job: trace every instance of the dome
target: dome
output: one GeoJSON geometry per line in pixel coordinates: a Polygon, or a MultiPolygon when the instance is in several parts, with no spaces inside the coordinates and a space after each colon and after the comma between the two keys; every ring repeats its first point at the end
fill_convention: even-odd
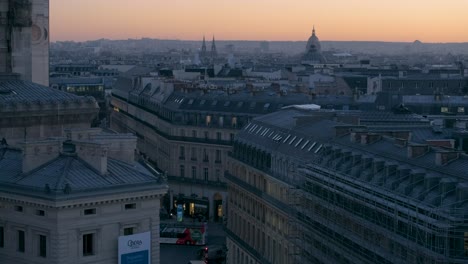
{"type": "Polygon", "coordinates": [[[317,63],[326,63],[326,59],[324,57],[321,52],[321,45],[319,40],[315,32],[315,28],[314,29],[313,27],[312,34],[308,40],[305,52],[303,56],[303,60],[305,61],[317,63]]]}
{"type": "Polygon", "coordinates": [[[319,40],[315,33],[315,27],[312,32],[312,34],[308,40],[306,48],[306,52],[320,52],[321,50],[321,45],[319,40]]]}

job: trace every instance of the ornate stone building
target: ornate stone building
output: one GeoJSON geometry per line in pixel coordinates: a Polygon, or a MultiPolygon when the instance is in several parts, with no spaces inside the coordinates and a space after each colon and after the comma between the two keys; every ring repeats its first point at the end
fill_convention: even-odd
{"type": "Polygon", "coordinates": [[[26,81],[16,80],[10,77],[9,80],[0,81],[0,139],[4,137],[9,145],[15,145],[19,141],[44,139],[51,137],[63,136],[63,128],[90,128],[90,120],[92,120],[97,116],[99,109],[97,102],[93,97],[86,97],[78,96],[26,81]]]}
{"type": "Polygon", "coordinates": [[[312,34],[308,40],[305,52],[303,56],[302,60],[307,63],[326,63],[326,60],[322,54],[321,49],[321,45],[319,40],[316,34],[315,27],[314,27],[312,31],[312,34]]]}
{"type": "MultiPolygon", "coordinates": [[[[239,132],[233,145],[233,150],[228,163],[229,170],[225,175],[228,183],[229,215],[227,226],[228,263],[244,264],[251,263],[370,263],[467,263],[468,257],[468,179],[466,175],[468,157],[455,148],[455,140],[450,138],[449,133],[435,133],[427,120],[416,115],[346,111],[323,111],[292,108],[256,118],[239,132]]],[[[460,131],[466,131],[466,123],[461,122],[464,126],[460,131]]]]}
{"type": "Polygon", "coordinates": [[[121,77],[112,93],[111,105],[114,110],[111,116],[111,128],[122,133],[134,133],[138,138],[138,150],[161,170],[167,172],[170,186],[170,197],[166,203],[167,209],[171,209],[175,200],[185,203],[187,216],[200,214],[219,221],[226,211],[226,186],[224,174],[231,145],[237,132],[254,117],[277,110],[286,105],[302,103],[311,100],[302,94],[281,95],[272,90],[258,91],[246,91],[242,89],[231,94],[220,90],[175,89],[180,83],[143,77],[129,78],[121,77]]]}
{"type": "Polygon", "coordinates": [[[16,148],[8,146],[0,146],[0,210],[0,261],[5,264],[20,263],[28,264],[41,263],[61,264],[74,263],[118,263],[118,237],[122,236],[151,231],[151,264],[159,264],[159,219],[160,199],[167,191],[167,185],[163,177],[145,163],[133,161],[137,138],[129,135],[103,133],[98,129],[65,130],[66,137],[39,141],[26,141],[16,148]]]}

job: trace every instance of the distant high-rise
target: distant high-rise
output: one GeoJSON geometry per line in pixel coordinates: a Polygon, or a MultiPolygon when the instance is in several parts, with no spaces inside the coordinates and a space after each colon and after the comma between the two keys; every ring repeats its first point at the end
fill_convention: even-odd
{"type": "Polygon", "coordinates": [[[48,85],[49,65],[49,0],[0,0],[0,73],[15,74],[19,74],[21,79],[30,81],[44,85],[48,85]]]}
{"type": "Polygon", "coordinates": [[[304,56],[303,55],[303,60],[306,61],[316,63],[325,63],[326,61],[321,52],[321,45],[315,31],[315,27],[313,27],[312,34],[308,40],[304,56]]]}

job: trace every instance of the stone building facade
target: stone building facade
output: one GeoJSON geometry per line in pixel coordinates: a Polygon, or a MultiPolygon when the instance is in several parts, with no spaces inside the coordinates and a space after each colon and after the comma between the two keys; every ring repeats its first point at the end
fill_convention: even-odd
{"type": "Polygon", "coordinates": [[[134,162],[134,153],[136,145],[136,138],[130,135],[112,134],[104,133],[97,129],[87,130],[66,130],[66,138],[22,143],[21,148],[0,147],[0,170],[4,172],[0,177],[0,258],[4,264],[15,263],[117,263],[118,253],[118,237],[151,231],[151,264],[159,264],[159,221],[160,199],[167,191],[167,185],[163,177],[143,162],[134,162]]]}
{"type": "Polygon", "coordinates": [[[240,131],[234,143],[227,174],[229,205],[227,228],[228,263],[466,263],[468,255],[468,232],[467,219],[468,205],[466,168],[468,160],[466,155],[454,148],[454,140],[433,132],[427,122],[416,116],[375,113],[353,113],[313,111],[290,109],[256,118],[240,131]]]}
{"type": "Polygon", "coordinates": [[[9,145],[16,145],[17,142],[33,140],[44,139],[51,137],[63,136],[64,129],[69,128],[90,128],[90,121],[97,117],[99,111],[99,107],[96,101],[93,97],[86,97],[78,96],[26,81],[14,79],[9,79],[4,81],[0,81],[0,139],[4,138],[9,145]]]}
{"type": "Polygon", "coordinates": [[[180,90],[174,88],[177,83],[149,78],[125,78],[121,77],[112,93],[111,106],[114,110],[111,116],[111,128],[117,131],[127,133],[134,133],[138,138],[138,149],[141,154],[149,159],[159,170],[167,172],[170,188],[170,196],[166,203],[169,210],[173,208],[174,202],[181,201],[186,205],[186,214],[191,215],[201,214],[215,221],[221,220],[226,211],[226,185],[224,177],[228,156],[233,140],[239,129],[256,116],[276,110],[286,105],[309,101],[306,96],[299,94],[291,94],[287,96],[270,95],[271,91],[258,92],[255,96],[251,92],[240,91],[235,94],[228,94],[222,91],[180,90]]]}

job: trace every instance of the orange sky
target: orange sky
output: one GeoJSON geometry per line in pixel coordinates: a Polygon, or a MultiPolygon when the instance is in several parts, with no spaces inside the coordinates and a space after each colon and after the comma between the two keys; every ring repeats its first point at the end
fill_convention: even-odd
{"type": "Polygon", "coordinates": [[[468,0],[291,0],[108,0],[50,0],[50,24],[52,41],[61,40],[89,40],[102,38],[117,39],[138,38],[145,37],[167,39],[200,40],[204,34],[209,38],[214,34],[218,40],[308,40],[314,23],[320,40],[346,40],[413,41],[418,39],[424,42],[468,42],[468,0]]]}

